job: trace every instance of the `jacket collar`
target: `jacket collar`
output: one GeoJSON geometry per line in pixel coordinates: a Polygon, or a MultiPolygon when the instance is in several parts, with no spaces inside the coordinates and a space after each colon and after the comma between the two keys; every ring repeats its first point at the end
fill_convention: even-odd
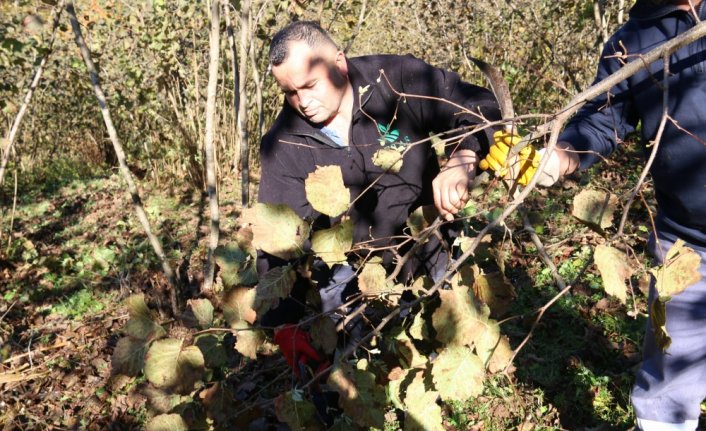
{"type": "MultiPolygon", "coordinates": [[[[663,2],[656,4],[654,0],[637,0],[636,4],[630,9],[629,14],[630,18],[638,20],[645,20],[658,19],[670,14],[679,10],[676,5],[675,5],[670,2],[663,2]]],[[[697,8],[697,12],[700,13],[703,7],[703,1],[697,8]]]]}

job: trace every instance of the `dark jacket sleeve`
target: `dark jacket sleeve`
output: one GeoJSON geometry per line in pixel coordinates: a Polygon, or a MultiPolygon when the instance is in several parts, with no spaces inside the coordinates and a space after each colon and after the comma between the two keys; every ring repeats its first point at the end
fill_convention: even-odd
{"type": "MultiPolygon", "coordinates": [[[[464,128],[466,133],[470,128],[488,121],[498,121],[501,117],[497,102],[492,93],[487,89],[462,81],[458,74],[432,66],[412,56],[405,56],[400,63],[402,80],[401,87],[406,94],[428,96],[439,100],[411,97],[407,101],[421,121],[428,129],[438,133],[464,128]]],[[[447,156],[457,149],[471,149],[482,158],[487,154],[493,131],[490,127],[465,137],[458,145],[446,145],[447,156]]],[[[463,134],[465,131],[452,132],[444,137],[463,134]]]]}
{"type": "MultiPolygon", "coordinates": [[[[627,135],[635,131],[639,118],[634,106],[633,100],[630,94],[630,85],[628,80],[624,80],[609,90],[609,92],[601,95],[585,104],[570,121],[558,140],[568,142],[579,152],[580,168],[584,169],[601,160],[601,156],[608,156],[627,135]]],[[[620,31],[610,39],[606,44],[599,62],[594,84],[598,83],[621,68],[621,64],[618,59],[609,57],[616,53],[621,36],[620,31]]]]}

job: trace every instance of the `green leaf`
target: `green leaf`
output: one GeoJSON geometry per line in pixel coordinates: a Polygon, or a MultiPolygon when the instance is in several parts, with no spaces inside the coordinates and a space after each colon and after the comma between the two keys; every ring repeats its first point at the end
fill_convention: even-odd
{"type": "Polygon", "coordinates": [[[196,327],[202,329],[210,328],[213,322],[213,317],[214,307],[210,300],[204,298],[200,299],[191,299],[187,301],[187,311],[185,314],[185,319],[191,327],[196,327]]]}
{"type": "Polygon", "coordinates": [[[425,340],[429,338],[429,331],[427,327],[427,320],[423,317],[424,309],[424,303],[422,303],[422,309],[415,314],[412,324],[409,329],[409,334],[413,339],[421,341],[425,340]]]}
{"type": "Polygon", "coordinates": [[[257,203],[254,207],[244,210],[241,221],[250,225],[253,233],[253,246],[274,256],[287,260],[301,256],[303,252],[303,246],[309,235],[309,225],[296,215],[294,211],[285,205],[278,205],[257,203]]]}
{"type": "Polygon", "coordinates": [[[309,174],[305,181],[306,198],[315,210],[331,217],[337,217],[346,211],[350,204],[351,195],[349,189],[345,187],[340,166],[333,165],[329,166],[320,166],[313,172],[309,174]]]}
{"type": "Polygon", "coordinates": [[[403,164],[403,157],[400,151],[389,148],[382,148],[373,155],[372,161],[374,165],[390,173],[399,173],[403,164]]]}
{"type": "Polygon", "coordinates": [[[143,294],[131,295],[127,300],[127,307],[129,312],[130,318],[126,324],[125,332],[131,337],[142,340],[150,341],[161,338],[167,334],[163,327],[155,322],[151,313],[145,302],[143,294]]]}
{"type": "Polygon", "coordinates": [[[294,400],[291,391],[278,395],[274,402],[274,408],[277,418],[281,422],[286,423],[293,430],[315,431],[322,429],[316,415],[316,409],[313,403],[306,400],[294,400]]]}
{"type": "Polygon", "coordinates": [[[250,254],[242,249],[236,244],[231,244],[224,246],[219,246],[214,253],[214,258],[220,269],[219,274],[226,288],[244,285],[252,285],[257,283],[257,274],[255,269],[254,260],[250,254]]]}
{"type": "Polygon", "coordinates": [[[172,339],[156,340],[148,351],[145,362],[145,376],[156,388],[168,388],[180,393],[188,393],[193,389],[196,382],[200,380],[204,372],[204,358],[198,347],[194,346],[182,348],[183,340],[172,339]]]}
{"type": "Polygon", "coordinates": [[[435,387],[444,401],[463,401],[481,394],[483,390],[483,382],[485,375],[485,368],[482,360],[467,347],[463,346],[457,347],[453,346],[443,350],[432,363],[431,373],[435,387]]]}
{"type": "Polygon", "coordinates": [[[375,383],[375,375],[371,372],[352,368],[349,364],[343,363],[337,368],[328,377],[328,385],[340,394],[339,404],[347,415],[355,421],[359,426],[384,428],[384,413],[386,402],[385,389],[375,383]]]}
{"type": "Polygon", "coordinates": [[[443,431],[441,411],[440,407],[436,402],[439,395],[438,392],[427,390],[424,384],[423,373],[419,373],[407,388],[406,395],[404,402],[406,407],[406,415],[404,423],[404,431],[443,431]]]}
{"type": "Polygon", "coordinates": [[[226,321],[231,327],[235,324],[241,321],[245,321],[251,324],[255,322],[257,314],[253,308],[256,296],[256,288],[240,287],[229,289],[223,298],[223,314],[226,321]]]}
{"type": "Polygon", "coordinates": [[[129,337],[122,337],[118,342],[115,348],[111,359],[113,372],[116,373],[134,377],[138,375],[144,367],[145,356],[149,347],[149,342],[145,340],[129,337]]]}
{"type": "Polygon", "coordinates": [[[456,274],[452,280],[452,289],[439,291],[441,303],[432,315],[432,323],[437,333],[435,339],[447,345],[459,346],[466,345],[470,347],[485,329],[485,325],[482,321],[482,316],[479,312],[471,296],[468,285],[466,285],[462,275],[456,274]]]}
{"type": "Polygon", "coordinates": [[[353,239],[353,222],[349,219],[331,228],[314,232],[312,236],[312,249],[316,254],[320,258],[330,267],[336,264],[346,263],[347,259],[345,253],[351,250],[353,239]]]}
{"type": "Polygon", "coordinates": [[[338,334],[336,330],[336,325],[330,317],[326,316],[320,316],[313,322],[310,330],[312,345],[316,348],[327,354],[331,354],[334,352],[338,342],[338,334]]]}
{"type": "Polygon", "coordinates": [[[386,132],[387,134],[388,127],[385,125],[381,123],[378,123],[377,126],[379,132],[384,135],[386,132]]]}
{"type": "Polygon", "coordinates": [[[685,245],[684,241],[679,239],[668,251],[663,264],[650,270],[655,277],[655,286],[660,298],[664,301],[673,296],[682,292],[690,286],[696,283],[701,279],[701,275],[699,271],[701,260],[701,256],[691,248],[685,245]]]}
{"type": "Polygon", "coordinates": [[[257,353],[260,347],[264,344],[265,336],[261,330],[257,330],[251,329],[251,326],[246,322],[242,321],[235,325],[234,329],[242,329],[237,332],[236,339],[235,349],[244,356],[254,360],[257,358],[257,353]]]}
{"type": "Polygon", "coordinates": [[[154,417],[148,422],[145,428],[146,431],[188,431],[189,428],[183,418],[178,414],[163,414],[154,417]]]}
{"type": "Polygon", "coordinates": [[[618,204],[618,198],[614,195],[610,193],[596,190],[583,190],[574,197],[572,211],[572,215],[580,221],[598,233],[603,234],[605,229],[612,225],[613,215],[617,208],[618,204]]]}
{"type": "Polygon", "coordinates": [[[628,258],[626,254],[612,247],[601,244],[596,247],[594,255],[594,260],[603,280],[603,284],[605,292],[616,297],[624,304],[627,302],[627,288],[625,280],[630,278],[633,272],[628,263],[628,258]]]}
{"type": "Polygon", "coordinates": [[[292,266],[288,266],[275,267],[263,275],[258,284],[255,290],[255,300],[253,306],[258,316],[262,316],[269,310],[277,306],[280,299],[288,297],[296,279],[296,274],[292,266]]]}
{"type": "Polygon", "coordinates": [[[196,337],[194,343],[199,349],[201,351],[205,361],[205,366],[211,368],[223,366],[227,360],[227,354],[224,346],[222,342],[222,336],[218,336],[214,334],[204,334],[196,337]]]}

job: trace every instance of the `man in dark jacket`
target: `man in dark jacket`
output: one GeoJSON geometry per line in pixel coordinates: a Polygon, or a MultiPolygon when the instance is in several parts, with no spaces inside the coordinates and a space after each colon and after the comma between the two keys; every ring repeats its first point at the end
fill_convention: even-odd
{"type": "MultiPolygon", "coordinates": [[[[701,255],[700,280],[666,303],[666,329],[672,341],[665,352],[656,344],[653,325],[648,328],[643,349],[643,360],[632,395],[639,429],[645,431],[660,430],[695,430],[698,424],[700,405],[706,394],[706,40],[702,38],[672,54],[669,63],[668,88],[668,113],[674,121],[667,121],[651,171],[659,208],[655,219],[656,229],[648,244],[657,262],[662,263],[667,250],[680,238],[701,255]]],[[[551,185],[559,176],[590,166],[611,153],[624,138],[641,124],[641,137],[644,145],[654,141],[663,115],[663,61],[657,61],[612,88],[608,93],[586,104],[568,124],[557,145],[561,150],[549,154],[548,169],[540,173],[538,185],[551,185]]],[[[624,61],[640,61],[640,56],[691,28],[699,21],[706,19],[706,6],[699,0],[662,1],[654,0],[638,0],[630,12],[630,19],[607,42],[599,64],[595,82],[599,82],[620,69],[624,61]]],[[[650,304],[656,297],[654,282],[650,292],[650,304]]],[[[497,166],[497,159],[480,165],[497,166]]]]}
{"type": "MultiPolygon", "coordinates": [[[[262,171],[258,200],[264,203],[289,205],[299,216],[313,221],[314,229],[330,227],[336,221],[315,211],[306,198],[304,180],[320,166],[336,165],[341,168],[344,184],[350,190],[352,204],[347,214],[354,224],[353,243],[365,242],[370,249],[396,247],[410,212],[421,206],[434,204],[442,217],[449,221],[468,201],[468,186],[474,178],[478,161],[488,149],[491,132],[482,128],[487,122],[500,119],[497,102],[488,90],[461,81],[457,74],[433,67],[411,56],[376,55],[348,59],[321,27],[311,22],[296,22],[277,32],[271,43],[269,57],[273,76],[284,93],[286,101],[273,126],[263,138],[260,151],[262,171]],[[395,148],[404,154],[399,173],[374,164],[374,153],[383,148],[395,148]],[[447,140],[446,151],[449,160],[441,171],[429,138],[430,134],[451,131],[459,138],[447,140]]],[[[331,311],[343,303],[355,277],[351,265],[337,265],[320,278],[319,287],[324,311],[331,311]]],[[[436,239],[432,238],[417,259],[408,266],[399,278],[404,281],[422,268],[434,278],[443,273],[448,257],[436,239]]],[[[282,301],[281,305],[266,316],[270,325],[296,320],[298,301],[282,301]]],[[[259,272],[283,262],[263,253],[258,260],[259,272]]],[[[394,254],[383,253],[383,262],[389,269],[394,254]]]]}

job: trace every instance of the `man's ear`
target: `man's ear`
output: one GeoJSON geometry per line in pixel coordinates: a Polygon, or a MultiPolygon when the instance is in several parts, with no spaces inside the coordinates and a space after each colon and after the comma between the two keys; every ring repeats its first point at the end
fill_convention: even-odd
{"type": "Polygon", "coordinates": [[[334,63],[336,67],[342,76],[347,77],[348,75],[348,67],[347,60],[343,51],[337,51],[334,63]]]}

